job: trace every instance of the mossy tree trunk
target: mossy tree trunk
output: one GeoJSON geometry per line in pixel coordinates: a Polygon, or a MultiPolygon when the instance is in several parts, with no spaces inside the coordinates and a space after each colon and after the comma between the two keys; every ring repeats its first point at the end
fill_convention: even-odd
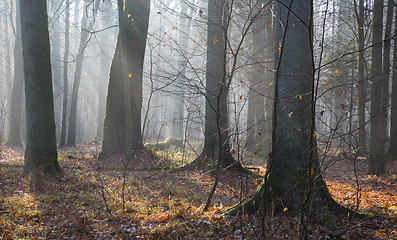
{"type": "Polygon", "coordinates": [[[129,0],[123,1],[119,0],[119,34],[110,73],[108,92],[106,107],[106,115],[104,123],[104,129],[103,146],[100,158],[106,158],[114,154],[130,154],[136,150],[144,150],[142,139],[141,127],[142,91],[142,83],[143,67],[150,10],[150,1],[142,0],[129,0]]]}
{"type": "Polygon", "coordinates": [[[46,0],[20,0],[22,41],[24,64],[25,86],[26,110],[26,129],[27,133],[24,170],[26,173],[38,170],[48,173],[55,173],[60,171],[57,157],[56,134],[54,109],[52,80],[50,56],[50,48],[48,26],[46,0]]]}
{"type": "Polygon", "coordinates": [[[313,22],[312,23],[313,5],[313,0],[283,0],[276,5],[276,15],[281,24],[277,23],[276,38],[278,48],[276,52],[277,69],[276,76],[276,91],[272,154],[267,166],[267,171],[264,180],[253,197],[246,202],[237,205],[228,211],[231,215],[244,211],[252,214],[260,208],[271,211],[300,211],[308,206],[315,212],[319,213],[337,205],[331,197],[321,176],[317,154],[314,123],[314,72],[312,40],[313,22]]]}
{"type": "Polygon", "coordinates": [[[21,135],[21,122],[22,100],[23,84],[24,80],[23,67],[23,61],[22,50],[21,35],[20,16],[19,1],[17,0],[16,3],[16,26],[14,52],[14,79],[11,96],[10,114],[9,121],[9,129],[7,145],[10,146],[22,146],[21,135]]]}

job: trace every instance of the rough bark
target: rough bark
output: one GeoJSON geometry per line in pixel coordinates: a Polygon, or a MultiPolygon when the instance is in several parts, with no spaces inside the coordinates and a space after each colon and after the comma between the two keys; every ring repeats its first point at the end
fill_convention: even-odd
{"type": "Polygon", "coordinates": [[[374,174],[380,174],[384,172],[384,146],[380,138],[382,134],[381,123],[381,106],[383,90],[382,85],[383,80],[382,75],[382,47],[383,9],[383,0],[375,0],[373,10],[373,22],[372,45],[373,43],[372,52],[372,61],[371,76],[372,80],[371,93],[371,121],[370,128],[371,126],[370,135],[370,155],[368,165],[369,173],[374,174]]]}
{"type": "Polygon", "coordinates": [[[9,122],[9,129],[7,145],[10,146],[22,146],[21,135],[21,122],[22,100],[23,84],[24,80],[23,69],[23,60],[22,51],[20,17],[19,0],[16,0],[16,30],[14,50],[14,79],[11,96],[11,100],[9,122]]]}
{"type": "Polygon", "coordinates": [[[53,94],[51,67],[50,56],[50,48],[47,15],[47,8],[45,0],[20,0],[21,20],[21,30],[24,64],[25,86],[26,110],[26,128],[27,134],[24,171],[27,173],[38,170],[47,173],[57,173],[60,169],[57,158],[57,154],[53,94]]]}
{"type": "Polygon", "coordinates": [[[307,214],[320,215],[329,212],[330,208],[336,205],[332,199],[321,176],[317,154],[314,123],[314,72],[312,40],[312,17],[313,1],[302,0],[296,1],[283,0],[280,4],[276,4],[276,14],[282,25],[277,24],[277,33],[276,37],[279,47],[276,51],[276,57],[277,61],[275,110],[272,155],[267,168],[265,178],[255,195],[249,200],[230,209],[228,214],[234,214],[243,212],[254,213],[260,208],[266,211],[303,211],[307,214]],[[310,209],[310,213],[306,212],[310,209]]]}

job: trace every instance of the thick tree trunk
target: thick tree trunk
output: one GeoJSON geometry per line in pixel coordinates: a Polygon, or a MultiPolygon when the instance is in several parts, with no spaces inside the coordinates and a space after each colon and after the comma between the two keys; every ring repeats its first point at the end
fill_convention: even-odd
{"type": "Polygon", "coordinates": [[[276,57],[278,61],[276,77],[276,88],[275,111],[272,153],[264,180],[256,193],[249,201],[237,205],[229,210],[230,214],[245,212],[253,213],[261,207],[267,211],[303,211],[312,210],[309,214],[319,214],[321,218],[334,203],[320,174],[315,138],[316,132],[314,126],[315,107],[314,100],[314,72],[312,38],[312,16],[313,2],[304,0],[296,1],[285,0],[276,5],[276,14],[281,23],[277,25],[277,33],[276,38],[279,42],[279,48],[276,52],[276,57]]]}
{"type": "Polygon", "coordinates": [[[150,11],[150,1],[142,0],[126,0],[123,11],[119,11],[119,21],[120,29],[114,58],[113,58],[109,82],[106,110],[106,115],[104,125],[104,135],[103,146],[100,158],[106,158],[114,154],[125,154],[129,155],[135,151],[144,149],[141,132],[142,87],[143,66],[150,11]]]}
{"type": "Polygon", "coordinates": [[[124,98],[120,94],[123,92],[124,80],[122,73],[121,55],[120,40],[119,41],[120,36],[118,36],[114,57],[113,57],[111,66],[109,79],[108,92],[106,100],[106,115],[104,121],[104,132],[103,136],[102,150],[100,154],[100,160],[111,156],[114,154],[121,154],[125,152],[125,127],[124,98]]]}
{"type": "Polygon", "coordinates": [[[369,173],[374,174],[379,174],[383,173],[385,164],[384,161],[384,146],[381,140],[382,133],[381,122],[381,107],[383,90],[382,85],[383,80],[382,73],[382,49],[383,7],[383,0],[375,0],[373,10],[373,22],[372,45],[373,43],[372,52],[372,69],[371,73],[372,77],[371,96],[371,115],[370,146],[370,156],[368,164],[369,173]]]}
{"type": "Polygon", "coordinates": [[[11,101],[9,121],[9,129],[7,145],[10,146],[22,146],[21,135],[21,122],[22,100],[23,84],[24,80],[23,69],[23,60],[22,51],[20,17],[19,0],[16,0],[16,30],[14,50],[14,80],[11,97],[11,101]]]}
{"type": "Polygon", "coordinates": [[[61,135],[60,140],[59,147],[63,147],[66,143],[67,124],[68,100],[68,92],[69,88],[68,84],[69,78],[68,79],[69,51],[70,43],[69,39],[70,29],[70,1],[66,0],[65,5],[66,10],[65,11],[65,49],[63,61],[63,97],[62,116],[62,120],[61,135]]]}
{"type": "Polygon", "coordinates": [[[57,158],[56,135],[53,96],[50,55],[50,48],[47,17],[47,9],[45,0],[20,0],[21,20],[21,27],[24,65],[25,85],[27,129],[27,134],[24,172],[30,172],[38,170],[48,173],[57,173],[60,169],[57,158]]]}

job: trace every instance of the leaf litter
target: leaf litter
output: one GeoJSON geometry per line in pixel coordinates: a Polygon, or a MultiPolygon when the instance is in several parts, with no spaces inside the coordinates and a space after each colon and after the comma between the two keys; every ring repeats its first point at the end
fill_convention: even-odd
{"type": "MultiPolygon", "coordinates": [[[[245,215],[234,217],[222,215],[228,208],[253,194],[262,176],[245,176],[238,173],[222,172],[220,182],[212,200],[212,207],[206,212],[202,211],[214,180],[214,173],[210,171],[167,171],[173,164],[159,158],[152,161],[147,157],[129,164],[127,169],[118,168],[111,164],[104,167],[96,160],[99,147],[92,145],[83,145],[72,148],[64,148],[60,150],[59,161],[63,171],[58,176],[30,175],[23,175],[23,148],[1,146],[0,173],[0,238],[5,239],[215,239],[261,239],[264,235],[269,239],[299,239],[299,220],[294,213],[288,211],[274,216],[267,216],[263,219],[259,214],[252,216],[245,215]]],[[[354,178],[353,161],[341,160],[326,168],[324,176],[331,193],[337,201],[345,206],[354,209],[358,204],[358,211],[367,217],[357,217],[350,223],[351,216],[337,216],[338,229],[330,229],[307,219],[308,239],[332,239],[333,233],[339,233],[336,239],[397,239],[397,162],[390,162],[388,175],[380,176],[367,175],[365,159],[361,159],[356,162],[358,179],[354,178]]],[[[263,167],[257,161],[249,162],[263,174],[263,167]]],[[[123,162],[122,156],[112,160],[123,162]]]]}

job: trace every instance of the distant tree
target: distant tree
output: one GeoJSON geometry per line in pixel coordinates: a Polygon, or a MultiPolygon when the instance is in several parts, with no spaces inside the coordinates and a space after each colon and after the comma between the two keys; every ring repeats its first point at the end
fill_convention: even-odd
{"type": "Polygon", "coordinates": [[[226,34],[229,14],[228,4],[226,0],[208,0],[208,7],[207,34],[207,51],[205,97],[206,101],[205,114],[204,141],[204,146],[201,154],[192,162],[185,167],[192,168],[198,168],[215,167],[214,163],[218,160],[223,168],[241,169],[241,164],[235,160],[231,152],[229,132],[228,107],[228,93],[231,81],[226,74],[226,55],[228,47],[226,34]]]}
{"type": "Polygon", "coordinates": [[[365,107],[367,96],[367,81],[365,77],[365,53],[364,48],[365,44],[364,25],[364,0],[359,0],[358,7],[356,1],[354,1],[355,7],[355,11],[357,19],[358,39],[358,43],[359,55],[358,59],[359,63],[358,68],[358,95],[359,99],[358,106],[358,116],[359,120],[358,133],[358,146],[360,153],[365,153],[367,149],[366,124],[365,111],[366,105],[365,107]]]}
{"type": "Polygon", "coordinates": [[[62,111],[61,134],[59,146],[59,147],[63,147],[66,143],[67,124],[68,100],[69,85],[68,83],[69,79],[68,74],[69,58],[70,38],[69,40],[70,30],[70,2],[71,1],[67,0],[65,2],[65,41],[64,45],[65,51],[64,49],[63,68],[63,100],[62,111]]]}
{"type": "Polygon", "coordinates": [[[9,122],[9,129],[7,145],[10,146],[22,146],[21,135],[21,119],[22,103],[23,81],[24,83],[23,64],[22,47],[21,38],[21,28],[19,2],[18,0],[16,2],[16,19],[15,34],[14,57],[14,79],[11,96],[11,100],[9,122]]]}
{"type": "MultiPolygon", "coordinates": [[[[253,35],[252,38],[252,49],[251,47],[252,55],[251,60],[252,64],[250,81],[250,85],[248,93],[248,105],[247,128],[247,135],[246,146],[248,150],[253,152],[264,149],[265,125],[265,103],[264,90],[267,82],[265,82],[265,69],[264,65],[265,61],[265,46],[266,42],[264,41],[266,34],[267,27],[265,24],[265,16],[261,16],[254,21],[252,28],[253,35]]],[[[258,6],[257,12],[261,6],[258,6]]]]}
{"type": "MultiPolygon", "coordinates": [[[[389,152],[392,157],[395,158],[397,157],[397,148],[394,146],[397,146],[397,38],[394,38],[393,60],[393,65],[392,86],[392,90],[391,111],[391,124],[390,139],[390,143],[389,152]]],[[[395,6],[396,10],[395,17],[395,28],[393,29],[397,29],[397,6],[395,6]]]]}
{"type": "Polygon", "coordinates": [[[142,142],[141,125],[142,93],[142,82],[144,58],[149,20],[150,8],[150,0],[118,0],[119,14],[119,33],[114,56],[111,67],[110,74],[106,107],[106,116],[104,122],[104,131],[102,151],[99,158],[106,158],[114,154],[125,154],[131,156],[132,151],[145,149],[142,142]]]}
{"type": "Polygon", "coordinates": [[[93,21],[89,24],[88,18],[89,10],[88,8],[90,3],[85,0],[84,9],[82,18],[81,35],[79,45],[78,54],[76,62],[76,66],[74,75],[72,95],[71,102],[71,109],[69,117],[69,127],[66,145],[71,146],[76,146],[77,115],[77,109],[79,92],[82,72],[83,62],[88,39],[89,35],[89,29],[92,29],[95,18],[99,8],[100,0],[96,0],[93,6],[93,21]]]}
{"type": "Polygon", "coordinates": [[[276,86],[274,128],[271,159],[268,163],[265,178],[254,196],[246,202],[237,205],[228,211],[231,215],[240,212],[254,212],[261,208],[267,211],[279,211],[292,210],[326,219],[332,219],[328,215],[333,208],[340,207],[332,198],[322,178],[317,156],[315,123],[314,119],[315,113],[313,39],[313,1],[301,0],[296,1],[282,0],[276,4],[275,11],[279,23],[276,24],[276,38],[278,45],[276,52],[277,69],[275,82],[276,86]]]}
{"type": "Polygon", "coordinates": [[[21,30],[24,64],[25,86],[26,110],[26,129],[27,133],[24,171],[27,173],[38,170],[48,173],[55,173],[61,170],[57,158],[56,134],[54,110],[52,80],[50,56],[50,47],[47,14],[46,0],[20,0],[21,20],[21,30]]]}

